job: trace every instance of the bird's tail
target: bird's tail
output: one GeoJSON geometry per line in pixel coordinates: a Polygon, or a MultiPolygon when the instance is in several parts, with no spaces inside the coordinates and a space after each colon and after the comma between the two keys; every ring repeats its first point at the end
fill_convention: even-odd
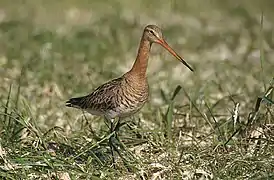
{"type": "Polygon", "coordinates": [[[81,108],[82,101],[83,97],[78,97],[76,98],[72,98],[67,101],[66,102],[66,106],[68,107],[81,108]]]}

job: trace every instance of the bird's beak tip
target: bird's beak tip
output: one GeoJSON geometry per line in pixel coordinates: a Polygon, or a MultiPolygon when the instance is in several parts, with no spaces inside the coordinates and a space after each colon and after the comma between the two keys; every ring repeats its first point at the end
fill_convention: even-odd
{"type": "Polygon", "coordinates": [[[186,66],[193,72],[194,72],[194,69],[188,65],[188,63],[173,50],[164,39],[158,39],[157,43],[161,44],[161,45],[165,48],[180,61],[186,66]]]}
{"type": "Polygon", "coordinates": [[[185,64],[191,72],[194,72],[194,69],[187,64],[185,64]]]}

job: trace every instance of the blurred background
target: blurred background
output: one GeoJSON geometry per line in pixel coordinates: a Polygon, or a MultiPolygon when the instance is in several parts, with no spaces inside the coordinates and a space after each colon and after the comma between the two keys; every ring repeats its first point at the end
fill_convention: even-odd
{"type": "Polygon", "coordinates": [[[149,179],[198,179],[204,175],[212,179],[217,177],[221,179],[245,179],[255,177],[273,177],[273,136],[274,42],[274,0],[268,0],[140,0],[0,0],[0,177],[7,179],[53,179],[61,174],[71,175],[72,179],[149,179]],[[137,160],[126,163],[117,156],[119,168],[111,168],[111,155],[108,144],[104,142],[96,145],[109,131],[102,118],[94,116],[84,116],[82,111],[65,107],[65,102],[70,98],[88,94],[100,85],[127,72],[133,64],[144,27],[149,24],[155,24],[162,28],[165,39],[196,71],[192,72],[179,62],[164,49],[155,43],[152,47],[147,74],[150,87],[150,101],[133,117],[133,121],[119,130],[119,136],[137,160]],[[182,86],[174,101],[171,96],[182,86]]]}
{"type": "Polygon", "coordinates": [[[213,111],[220,113],[229,114],[228,109],[234,108],[233,100],[226,97],[233,95],[235,101],[239,101],[242,108],[248,110],[252,109],[257,97],[263,93],[273,76],[273,61],[274,33],[273,29],[274,13],[274,1],[270,0],[258,1],[241,1],[231,0],[227,1],[209,0],[200,1],[196,0],[137,0],[133,1],[123,0],[64,0],[60,1],[46,0],[20,0],[15,3],[9,0],[0,0],[0,95],[2,103],[5,101],[11,84],[14,95],[20,86],[20,98],[21,110],[28,112],[37,120],[37,124],[43,129],[57,125],[70,130],[78,125],[76,118],[82,112],[66,108],[63,103],[71,97],[84,95],[108,80],[118,77],[127,71],[134,62],[140,38],[144,27],[148,24],[156,24],[161,27],[168,43],[194,67],[195,73],[191,72],[171,56],[168,52],[157,45],[153,46],[148,69],[148,79],[150,84],[151,100],[139,116],[154,123],[158,109],[167,108],[167,102],[177,85],[184,87],[185,93],[180,93],[176,99],[179,112],[188,113],[195,111],[188,107],[190,103],[186,93],[201,111],[205,109],[203,101],[215,105],[213,111]]]}

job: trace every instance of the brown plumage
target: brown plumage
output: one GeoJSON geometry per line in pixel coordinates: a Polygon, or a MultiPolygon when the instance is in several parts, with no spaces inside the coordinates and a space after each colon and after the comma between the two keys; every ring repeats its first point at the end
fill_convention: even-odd
{"type": "Polygon", "coordinates": [[[96,89],[90,94],[86,96],[76,98],[72,98],[66,102],[66,106],[82,109],[94,115],[98,115],[103,116],[108,120],[113,119],[117,117],[125,117],[129,116],[139,110],[145,103],[148,99],[148,85],[146,81],[143,85],[136,83],[133,79],[126,77],[129,75],[125,74],[125,75],[119,78],[110,81],[100,86],[96,89]]]}
{"type": "Polygon", "coordinates": [[[150,50],[152,43],[157,43],[161,45],[165,48],[192,71],[194,71],[165,41],[162,35],[161,29],[155,25],[149,25],[145,27],[140,43],[138,52],[137,57],[132,67],[129,71],[119,78],[110,81],[100,86],[96,89],[90,94],[82,97],[72,98],[66,102],[66,106],[71,107],[82,109],[94,115],[99,115],[104,117],[112,122],[111,120],[117,117],[126,117],[131,115],[135,113],[140,110],[147,101],[149,96],[147,78],[146,73],[149,55],[150,50]]]}

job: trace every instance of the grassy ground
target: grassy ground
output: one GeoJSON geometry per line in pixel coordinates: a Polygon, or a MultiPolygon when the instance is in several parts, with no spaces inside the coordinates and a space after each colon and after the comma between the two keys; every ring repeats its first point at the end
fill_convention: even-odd
{"type": "Polygon", "coordinates": [[[273,1],[191,1],[141,0],[132,2],[124,0],[92,1],[47,1],[37,0],[19,1],[15,4],[7,0],[0,2],[0,125],[0,179],[162,179],[274,179],[274,115],[273,102],[274,70],[273,1]],[[139,40],[144,26],[152,23],[161,26],[167,40],[196,70],[192,73],[157,45],[153,46],[148,69],[148,77],[151,95],[149,103],[121,129],[120,137],[127,150],[121,150],[124,159],[115,154],[116,168],[111,167],[111,157],[107,142],[108,129],[101,118],[84,114],[78,110],[66,108],[64,103],[68,98],[80,95],[84,95],[108,80],[119,76],[128,70],[134,61],[139,40]]]}

